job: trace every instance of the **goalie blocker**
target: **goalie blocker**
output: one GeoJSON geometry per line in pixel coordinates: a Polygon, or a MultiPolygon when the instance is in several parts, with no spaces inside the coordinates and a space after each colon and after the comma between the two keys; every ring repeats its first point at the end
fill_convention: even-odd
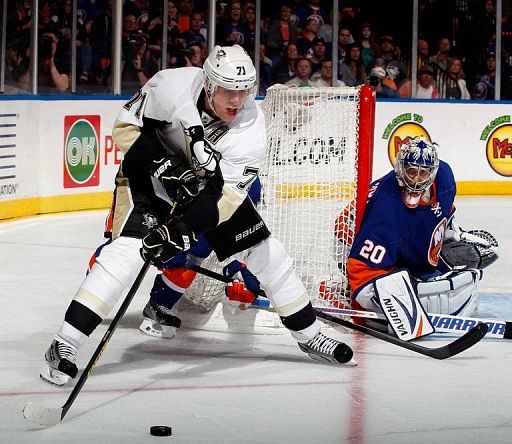
{"type": "MultiPolygon", "coordinates": [[[[410,340],[433,333],[435,330],[430,321],[427,313],[433,313],[467,316],[472,316],[476,313],[478,283],[482,276],[481,270],[453,271],[431,280],[418,282],[405,270],[401,270],[376,279],[362,288],[354,297],[355,302],[364,309],[384,314],[388,320],[388,325],[398,337],[404,340],[410,340]]],[[[383,327],[381,321],[369,321],[372,325],[383,327]]]]}

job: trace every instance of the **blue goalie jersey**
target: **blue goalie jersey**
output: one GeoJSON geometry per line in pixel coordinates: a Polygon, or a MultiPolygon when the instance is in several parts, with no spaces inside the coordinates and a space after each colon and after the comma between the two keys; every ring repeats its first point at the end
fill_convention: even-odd
{"type": "Polygon", "coordinates": [[[400,268],[406,268],[413,274],[419,275],[435,271],[439,262],[440,252],[448,222],[454,211],[453,205],[456,192],[456,186],[451,167],[441,160],[435,181],[431,189],[431,197],[429,203],[424,203],[415,208],[408,208],[404,203],[394,170],[371,184],[369,196],[361,226],[355,238],[348,260],[349,278],[352,290],[355,292],[375,277],[386,274],[400,268]]]}

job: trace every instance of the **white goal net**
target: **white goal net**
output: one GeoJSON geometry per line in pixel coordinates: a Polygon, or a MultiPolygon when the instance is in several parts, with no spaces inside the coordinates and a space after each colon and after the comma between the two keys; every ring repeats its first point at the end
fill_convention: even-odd
{"type": "MultiPolygon", "coordinates": [[[[262,184],[262,198],[258,205],[258,209],[273,235],[282,242],[294,261],[294,265],[306,288],[314,306],[334,306],[339,308],[350,304],[346,294],[346,260],[354,231],[357,211],[363,209],[368,184],[371,178],[374,96],[368,88],[293,88],[280,85],[269,89],[262,105],[265,114],[268,146],[263,166],[259,174],[262,184]],[[362,105],[363,91],[368,104],[362,105]]],[[[192,302],[208,310],[224,297],[224,284],[199,274],[185,296],[192,302]]],[[[202,266],[220,272],[222,267],[213,255],[202,266]]]]}

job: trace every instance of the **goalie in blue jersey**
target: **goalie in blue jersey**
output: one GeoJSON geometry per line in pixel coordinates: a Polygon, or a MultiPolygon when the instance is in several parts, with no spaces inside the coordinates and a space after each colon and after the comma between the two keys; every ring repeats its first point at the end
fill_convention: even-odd
{"type": "Polygon", "coordinates": [[[354,239],[347,265],[353,307],[383,313],[387,319],[387,323],[399,337],[407,341],[434,332],[426,313],[435,313],[470,316],[476,312],[478,283],[482,276],[482,270],[496,260],[498,243],[492,235],[484,230],[463,231],[454,219],[456,187],[455,180],[450,166],[438,158],[437,145],[421,137],[417,137],[402,145],[398,153],[395,169],[371,184],[366,208],[360,228],[354,239]]]}

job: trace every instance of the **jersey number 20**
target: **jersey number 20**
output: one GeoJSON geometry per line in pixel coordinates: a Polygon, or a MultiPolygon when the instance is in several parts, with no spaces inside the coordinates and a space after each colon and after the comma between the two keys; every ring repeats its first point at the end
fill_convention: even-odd
{"type": "Polygon", "coordinates": [[[359,254],[364,258],[370,261],[375,264],[380,264],[387,250],[381,245],[375,245],[370,239],[366,239],[362,248],[361,249],[359,254]]]}

